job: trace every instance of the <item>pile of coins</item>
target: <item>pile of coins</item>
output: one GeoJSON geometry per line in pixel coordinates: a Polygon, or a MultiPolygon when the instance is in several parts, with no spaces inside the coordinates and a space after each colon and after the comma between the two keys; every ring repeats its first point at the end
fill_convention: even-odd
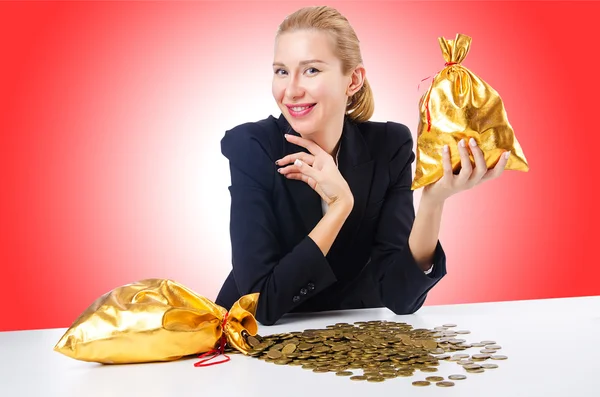
{"type": "MultiPolygon", "coordinates": [[[[354,381],[382,382],[388,379],[414,376],[416,372],[433,373],[437,372],[441,361],[457,362],[467,373],[481,373],[486,370],[498,368],[498,364],[482,362],[489,360],[505,360],[507,356],[495,354],[502,348],[494,341],[488,340],[470,344],[457,336],[471,332],[464,330],[452,331],[456,324],[445,324],[432,330],[421,328],[415,329],[407,323],[387,321],[360,321],[353,324],[343,323],[328,326],[324,329],[308,329],[301,332],[292,332],[262,336],[245,334],[246,341],[252,348],[248,355],[278,365],[300,366],[304,369],[319,373],[333,372],[338,376],[345,376],[354,381]],[[470,348],[483,348],[476,354],[457,353],[470,348]]],[[[434,384],[440,387],[454,387],[454,382],[468,378],[463,374],[449,375],[447,380],[440,376],[428,376],[424,379],[412,382],[413,386],[427,386],[434,384]]],[[[228,353],[236,353],[229,348],[228,353]]]]}

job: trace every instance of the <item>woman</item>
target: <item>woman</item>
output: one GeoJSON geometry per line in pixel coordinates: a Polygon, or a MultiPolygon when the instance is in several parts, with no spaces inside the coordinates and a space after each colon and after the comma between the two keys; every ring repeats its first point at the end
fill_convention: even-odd
{"type": "Polygon", "coordinates": [[[412,314],[422,306],[428,293],[446,274],[446,258],[438,237],[444,201],[451,196],[502,174],[507,161],[504,156],[494,169],[487,171],[482,151],[476,146],[460,145],[462,168],[458,175],[453,174],[447,149],[443,153],[445,174],[439,181],[423,189],[418,214],[414,215],[411,166],[415,158],[411,133],[407,127],[399,123],[368,121],[374,110],[373,95],[367,81],[357,38],[347,20],[334,9],[324,6],[303,8],[288,16],[278,28],[274,54],[272,92],[282,115],[244,124],[227,131],[221,143],[223,153],[230,161],[232,269],[215,302],[227,309],[244,294],[260,292],[256,318],[262,325],[271,325],[290,312],[386,307],[398,314],[412,314]],[[475,158],[475,168],[469,160],[469,149],[475,158]]]}

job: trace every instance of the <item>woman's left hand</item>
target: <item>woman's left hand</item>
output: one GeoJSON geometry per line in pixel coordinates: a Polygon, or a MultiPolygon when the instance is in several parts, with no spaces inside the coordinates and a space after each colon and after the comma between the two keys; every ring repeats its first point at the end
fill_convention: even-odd
{"type": "Polygon", "coordinates": [[[460,141],[458,146],[461,159],[461,170],[457,175],[453,174],[452,166],[448,147],[446,146],[442,152],[442,158],[444,174],[442,178],[434,183],[425,186],[421,197],[434,202],[441,202],[458,192],[470,189],[480,184],[485,181],[497,178],[502,174],[507,164],[510,151],[503,153],[495,167],[488,170],[482,150],[477,145],[475,140],[472,137],[469,142],[470,149],[473,155],[475,162],[475,168],[473,168],[469,156],[469,152],[464,139],[460,141]]]}

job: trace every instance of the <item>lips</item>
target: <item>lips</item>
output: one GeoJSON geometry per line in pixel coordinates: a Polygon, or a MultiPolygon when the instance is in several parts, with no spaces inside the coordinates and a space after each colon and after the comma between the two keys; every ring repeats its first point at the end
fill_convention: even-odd
{"type": "Polygon", "coordinates": [[[296,105],[286,105],[291,116],[297,118],[302,117],[310,113],[316,104],[298,104],[296,105]]]}

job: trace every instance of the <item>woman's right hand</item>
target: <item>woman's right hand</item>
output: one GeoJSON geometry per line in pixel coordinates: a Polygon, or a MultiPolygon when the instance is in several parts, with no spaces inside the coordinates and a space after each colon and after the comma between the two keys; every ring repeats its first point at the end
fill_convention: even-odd
{"type": "Polygon", "coordinates": [[[285,137],[289,142],[307,149],[311,153],[299,152],[288,155],[274,162],[281,167],[277,171],[287,178],[301,180],[308,184],[311,188],[317,192],[329,207],[340,205],[348,206],[351,210],[354,204],[354,198],[348,184],[339,171],[331,155],[314,142],[294,135],[286,134],[285,137]]]}

